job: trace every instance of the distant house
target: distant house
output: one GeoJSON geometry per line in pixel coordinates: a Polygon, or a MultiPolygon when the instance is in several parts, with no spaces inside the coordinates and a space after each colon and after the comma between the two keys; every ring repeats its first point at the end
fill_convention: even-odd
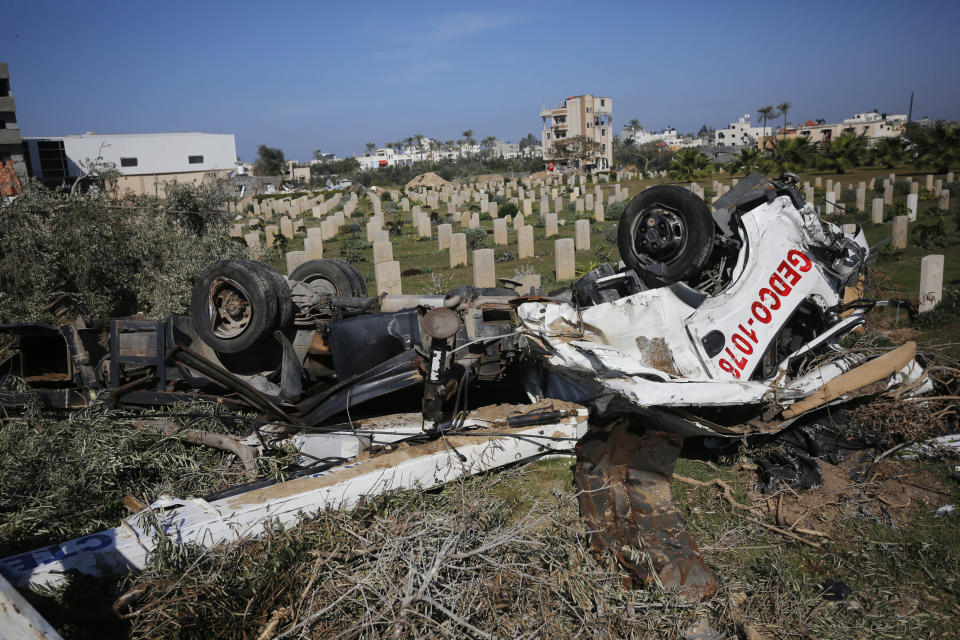
{"type": "Polygon", "coordinates": [[[121,191],[130,190],[137,194],[162,194],[165,182],[196,182],[211,172],[227,176],[235,171],[237,156],[234,136],[230,134],[185,133],[111,134],[91,134],[42,137],[28,137],[24,139],[29,174],[39,180],[54,184],[66,181],[85,174],[84,164],[97,159],[114,164],[120,173],[118,187],[121,191]]]}

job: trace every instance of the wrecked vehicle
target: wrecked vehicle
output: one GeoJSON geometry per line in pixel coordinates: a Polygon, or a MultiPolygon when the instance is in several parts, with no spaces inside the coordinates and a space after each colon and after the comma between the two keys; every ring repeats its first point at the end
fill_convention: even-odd
{"type": "MultiPolygon", "coordinates": [[[[877,302],[861,299],[855,290],[862,270],[876,257],[859,228],[850,234],[820,218],[816,208],[800,197],[794,176],[773,183],[754,173],[710,206],[681,186],[656,186],[637,194],[624,213],[617,232],[623,268],[601,267],[554,295],[518,290],[519,283],[504,280],[499,288],[462,287],[444,295],[369,296],[358,271],[338,260],[311,260],[286,277],[260,262],[230,259],[213,264],[195,281],[190,316],[176,315],[163,320],[72,318],[63,299],[51,306],[59,325],[17,324],[0,327],[9,340],[2,372],[21,377],[27,387],[0,395],[8,408],[32,402],[63,409],[85,406],[92,392],[106,392],[117,405],[156,405],[203,398],[258,412],[274,443],[291,437],[312,460],[304,476],[270,489],[259,487],[203,501],[161,501],[151,507],[166,511],[164,533],[207,544],[242,536],[271,516],[291,524],[302,509],[352,504],[359,495],[398,486],[425,486],[549,452],[568,451],[587,431],[584,406],[601,427],[582,440],[577,479],[594,549],[612,548],[641,583],[685,587],[700,595],[712,595],[717,585],[670,502],[669,479],[684,437],[734,440],[750,433],[774,433],[822,406],[905,383],[917,394],[931,389],[912,342],[873,360],[840,348],[840,340],[861,325],[877,302]],[[521,390],[530,403],[553,400],[556,404],[486,422],[470,412],[470,393],[497,388],[515,399],[521,390]],[[387,484],[383,466],[356,460],[358,435],[373,444],[417,438],[423,453],[398,459],[387,484]],[[358,410],[382,415],[387,397],[393,414],[416,401],[419,413],[388,429],[354,425],[358,410]],[[654,558],[629,557],[618,549],[639,535],[654,558]],[[488,446],[468,445],[467,431],[476,429],[488,446]],[[629,430],[632,423],[648,430],[640,435],[629,430]],[[314,446],[308,435],[326,437],[314,446]],[[630,507],[626,517],[614,504],[630,507]]],[[[0,561],[3,573],[16,583],[48,579],[65,568],[143,567],[150,529],[126,523],[125,527],[0,561]]]]}
{"type": "MultiPolygon", "coordinates": [[[[423,419],[440,428],[451,422],[468,387],[519,379],[530,399],[554,398],[591,403],[601,412],[649,410],[663,428],[685,435],[731,435],[715,411],[721,407],[753,407],[752,417],[736,416],[735,424],[793,416],[814,407],[800,402],[864,361],[837,349],[838,340],[858,327],[876,302],[860,299],[855,290],[861,270],[873,259],[861,229],[849,234],[821,219],[812,204],[805,203],[792,183],[768,183],[755,173],[715,202],[714,209],[683,187],[654,186],[635,197],[620,221],[618,243],[625,266],[617,272],[607,264],[577,281],[570,289],[549,297],[522,295],[508,279],[501,288],[462,287],[445,295],[368,295],[363,279],[352,265],[338,260],[314,260],[299,266],[287,279],[266,264],[245,260],[224,260],[211,265],[194,284],[190,316],[174,315],[159,323],[138,318],[86,319],[70,317],[65,299],[50,305],[60,325],[19,324],[0,326],[0,334],[14,340],[3,361],[3,373],[21,376],[28,388],[0,396],[7,407],[36,397],[46,406],[66,409],[85,405],[90,390],[108,390],[116,404],[149,405],[206,397],[234,406],[248,406],[289,423],[316,427],[352,407],[404,389],[422,386],[423,419]]],[[[922,377],[922,368],[902,353],[891,370],[892,382],[912,382],[922,377]]]]}

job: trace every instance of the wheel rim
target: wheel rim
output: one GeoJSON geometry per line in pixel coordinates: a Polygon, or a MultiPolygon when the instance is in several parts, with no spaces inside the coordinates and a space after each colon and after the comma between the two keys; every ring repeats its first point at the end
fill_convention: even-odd
{"type": "Polygon", "coordinates": [[[639,255],[646,255],[665,263],[673,261],[681,255],[686,244],[688,235],[687,229],[682,217],[660,205],[655,205],[642,211],[636,222],[633,230],[634,248],[639,255]]]}
{"type": "Polygon", "coordinates": [[[320,289],[322,293],[329,295],[341,295],[339,290],[332,281],[320,275],[313,275],[302,281],[309,283],[312,287],[320,289]]]}
{"type": "Polygon", "coordinates": [[[253,310],[247,290],[239,283],[234,280],[224,277],[219,277],[211,284],[209,300],[210,308],[211,333],[217,338],[228,339],[234,338],[242,334],[250,325],[253,315],[253,310]]]}

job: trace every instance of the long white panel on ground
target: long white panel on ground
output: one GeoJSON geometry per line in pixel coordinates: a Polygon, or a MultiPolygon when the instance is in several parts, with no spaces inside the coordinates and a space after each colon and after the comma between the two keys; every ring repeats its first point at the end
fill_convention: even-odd
{"type": "Polygon", "coordinates": [[[350,462],[329,470],[210,502],[199,499],[160,499],[148,509],[125,520],[118,527],[0,560],[0,572],[16,585],[55,584],[62,580],[62,572],[73,569],[92,575],[126,572],[143,568],[155,544],[154,537],[159,527],[168,538],[207,547],[260,534],[266,521],[277,521],[290,528],[303,516],[327,509],[352,508],[363,497],[382,493],[394,489],[428,489],[456,479],[553,452],[571,451],[577,439],[587,431],[586,410],[581,409],[578,415],[551,424],[514,428],[496,428],[488,431],[509,435],[485,435],[481,429],[469,435],[456,435],[413,446],[401,444],[392,452],[350,462]]]}

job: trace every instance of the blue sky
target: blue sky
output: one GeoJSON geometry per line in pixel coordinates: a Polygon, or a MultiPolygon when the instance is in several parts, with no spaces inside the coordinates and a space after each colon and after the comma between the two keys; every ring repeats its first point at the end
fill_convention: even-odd
{"type": "Polygon", "coordinates": [[[721,127],[742,114],[786,100],[794,104],[789,120],[836,119],[860,110],[906,113],[911,90],[916,92],[914,115],[960,120],[960,2],[801,2],[795,3],[645,2],[283,2],[48,2],[33,0],[6,4],[0,22],[0,61],[8,62],[23,135],[59,135],[73,133],[195,131],[235,133],[239,156],[252,161],[259,143],[283,148],[288,158],[307,160],[317,148],[343,156],[362,152],[367,140],[380,144],[415,134],[454,140],[464,129],[514,142],[529,132],[539,136],[541,106],[582,92],[613,97],[615,130],[634,116],[650,130],[671,126],[694,132],[703,124],[721,127]]]}

